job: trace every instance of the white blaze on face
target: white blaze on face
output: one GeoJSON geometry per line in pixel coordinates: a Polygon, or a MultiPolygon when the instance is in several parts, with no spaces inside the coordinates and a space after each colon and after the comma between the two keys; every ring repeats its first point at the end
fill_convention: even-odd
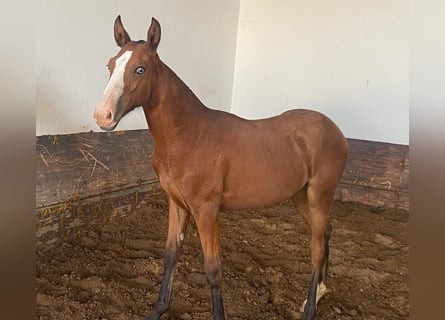
{"type": "Polygon", "coordinates": [[[103,128],[110,128],[116,125],[116,124],[119,119],[115,119],[117,102],[123,93],[124,87],[124,75],[126,66],[132,55],[132,51],[125,51],[117,60],[116,58],[115,67],[113,73],[105,89],[103,96],[101,100],[95,109],[94,115],[93,117],[98,125],[103,128]]]}
{"type": "MultiPolygon", "coordinates": [[[[112,75],[105,89],[103,97],[103,102],[107,101],[114,107],[117,101],[123,92],[124,86],[124,74],[126,66],[132,54],[132,51],[126,51],[117,59],[115,63],[115,67],[112,75]]],[[[104,104],[107,105],[107,103],[104,104]]]]}

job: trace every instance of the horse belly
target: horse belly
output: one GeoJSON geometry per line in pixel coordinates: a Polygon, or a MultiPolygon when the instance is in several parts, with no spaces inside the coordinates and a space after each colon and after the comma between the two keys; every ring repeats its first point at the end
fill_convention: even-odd
{"type": "Polygon", "coordinates": [[[226,179],[224,186],[222,205],[223,209],[254,209],[272,206],[291,197],[303,187],[307,181],[306,169],[302,162],[296,161],[292,163],[273,163],[270,165],[263,165],[256,162],[245,161],[238,168],[231,170],[226,179]]]}

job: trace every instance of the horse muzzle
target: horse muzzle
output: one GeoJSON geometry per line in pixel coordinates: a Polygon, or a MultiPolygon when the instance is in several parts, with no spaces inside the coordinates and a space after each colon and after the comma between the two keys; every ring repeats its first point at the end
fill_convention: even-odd
{"type": "Polygon", "coordinates": [[[118,122],[115,118],[113,113],[111,109],[101,107],[103,108],[96,108],[93,117],[96,123],[102,130],[111,131],[117,126],[118,122]]]}

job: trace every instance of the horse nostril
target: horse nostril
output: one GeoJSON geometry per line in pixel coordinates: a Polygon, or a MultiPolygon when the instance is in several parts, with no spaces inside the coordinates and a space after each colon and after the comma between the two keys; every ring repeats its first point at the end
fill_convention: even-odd
{"type": "Polygon", "coordinates": [[[111,126],[114,122],[114,116],[113,112],[111,108],[102,107],[98,107],[95,111],[93,117],[96,123],[100,126],[107,127],[111,126]]]}
{"type": "Polygon", "coordinates": [[[109,121],[113,119],[113,115],[111,111],[112,110],[107,110],[106,116],[106,120],[109,121]]]}

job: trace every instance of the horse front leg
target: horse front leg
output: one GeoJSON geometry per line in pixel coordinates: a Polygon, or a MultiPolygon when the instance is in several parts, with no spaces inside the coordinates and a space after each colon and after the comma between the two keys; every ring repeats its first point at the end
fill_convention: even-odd
{"type": "Polygon", "coordinates": [[[177,264],[177,260],[183,243],[187,226],[189,222],[190,213],[180,207],[171,199],[169,199],[168,228],[168,232],[166,244],[164,267],[164,271],[158,298],[151,313],[146,318],[146,320],[155,320],[159,319],[161,315],[167,311],[170,305],[172,285],[177,264]]]}
{"type": "Polygon", "coordinates": [[[219,206],[212,204],[202,205],[197,212],[194,212],[194,216],[198,230],[202,247],[204,258],[204,266],[206,277],[211,292],[213,319],[216,320],[224,320],[225,318],[223,304],[221,282],[222,284],[222,278],[220,252],[220,233],[218,220],[219,210],[219,206]]]}

